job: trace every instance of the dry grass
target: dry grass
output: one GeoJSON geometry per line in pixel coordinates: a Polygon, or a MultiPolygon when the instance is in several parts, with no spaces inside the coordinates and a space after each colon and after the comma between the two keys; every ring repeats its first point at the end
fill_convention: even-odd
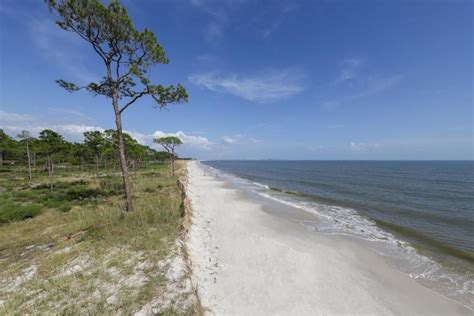
{"type": "MultiPolygon", "coordinates": [[[[113,194],[89,200],[71,201],[72,209],[66,212],[46,206],[41,214],[29,219],[0,225],[0,314],[40,314],[45,313],[80,314],[130,314],[141,310],[145,314],[199,314],[199,306],[182,259],[183,253],[178,241],[182,232],[183,217],[182,211],[183,197],[175,178],[171,178],[167,166],[157,165],[139,172],[133,178],[135,210],[124,219],[120,219],[119,207],[123,201],[121,196],[114,194],[114,187],[120,179],[112,177],[103,177],[96,179],[86,172],[62,173],[56,181],[63,183],[78,181],[89,190],[107,190],[113,194]]],[[[13,173],[9,188],[2,191],[4,199],[16,199],[19,191],[28,198],[35,189],[26,189],[13,173]]],[[[183,175],[185,163],[179,162],[177,177],[183,175]]]]}

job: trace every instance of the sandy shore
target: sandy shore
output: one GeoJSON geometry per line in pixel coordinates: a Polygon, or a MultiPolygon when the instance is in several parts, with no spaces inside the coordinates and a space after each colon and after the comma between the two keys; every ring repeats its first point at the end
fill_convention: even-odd
{"type": "Polygon", "coordinates": [[[417,315],[473,315],[471,311],[452,301],[425,288],[407,276],[397,271],[388,259],[372,251],[361,241],[335,236],[323,235],[308,231],[295,221],[292,216],[300,220],[309,215],[282,205],[268,204],[234,188],[211,175],[206,175],[198,162],[189,162],[187,191],[193,211],[192,221],[187,242],[195,282],[203,305],[213,314],[287,314],[308,315],[360,314],[384,315],[388,314],[417,315]]]}

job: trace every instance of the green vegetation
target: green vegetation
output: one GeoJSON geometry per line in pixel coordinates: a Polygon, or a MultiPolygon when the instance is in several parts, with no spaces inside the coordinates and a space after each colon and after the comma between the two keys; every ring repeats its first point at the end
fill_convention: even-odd
{"type": "Polygon", "coordinates": [[[140,144],[122,130],[122,113],[143,96],[150,96],[158,107],[162,108],[171,103],[187,101],[187,92],[181,84],[166,86],[151,83],[148,73],[152,65],[169,63],[165,53],[151,30],[136,31],[125,8],[113,0],[106,5],[98,0],[46,0],[47,5],[56,18],[56,24],[62,29],[73,33],[90,44],[104,66],[104,78],[99,82],[93,82],[81,87],[63,80],[56,80],[60,86],[70,92],[82,90],[108,98],[114,110],[116,129],[85,132],[83,143],[70,143],[55,131],[45,128],[36,139],[29,131],[21,131],[16,140],[0,128],[0,314],[129,314],[140,311],[146,314],[201,314],[198,299],[191,283],[180,240],[183,225],[184,195],[182,186],[178,180],[183,171],[183,164],[178,164],[176,175],[174,171],[175,153],[159,152],[140,144]],[[168,172],[163,160],[170,160],[173,167],[172,175],[168,172]]]}
{"type": "Polygon", "coordinates": [[[28,173],[18,176],[21,169],[17,166],[3,166],[1,170],[0,189],[0,314],[37,314],[46,313],[75,314],[130,313],[149,308],[153,313],[180,314],[194,314],[200,311],[186,269],[177,277],[167,273],[174,261],[181,258],[181,250],[175,241],[181,236],[183,196],[177,182],[178,177],[183,175],[183,161],[178,164],[176,178],[170,175],[167,164],[151,162],[135,172],[131,178],[136,200],[135,211],[124,218],[119,217],[123,191],[120,177],[113,175],[110,167],[103,170],[98,178],[94,166],[82,169],[66,164],[58,165],[54,191],[49,190],[47,171],[33,170],[34,184],[28,186],[28,173]]]}
{"type": "Polygon", "coordinates": [[[57,80],[58,84],[67,91],[74,92],[84,89],[94,96],[100,95],[106,97],[111,102],[115,116],[117,145],[126,201],[122,209],[121,216],[133,210],[132,190],[129,181],[128,166],[125,154],[125,141],[122,125],[122,113],[138,100],[145,96],[151,97],[157,107],[163,108],[169,104],[188,101],[188,94],[181,84],[165,86],[151,83],[149,73],[152,66],[169,62],[164,50],[158,42],[153,32],[146,28],[142,31],[137,30],[134,26],[125,7],[122,6],[118,0],[110,0],[106,6],[99,0],[87,0],[83,1],[73,0],[45,0],[49,8],[56,18],[56,23],[61,29],[76,34],[77,38],[88,43],[91,47],[104,67],[104,78],[99,82],[92,82],[84,86],[80,86],[64,80],[57,80]]]}
{"type": "Polygon", "coordinates": [[[189,280],[189,272],[183,259],[183,250],[177,241],[182,234],[183,216],[183,194],[177,183],[183,169],[179,163],[177,175],[170,174],[166,160],[177,157],[140,144],[128,134],[123,134],[127,161],[133,171],[130,175],[136,201],[134,212],[125,217],[120,217],[124,195],[124,186],[118,169],[117,134],[115,130],[85,132],[84,143],[70,143],[54,130],[43,130],[37,139],[25,130],[16,140],[0,130],[0,149],[1,155],[0,176],[0,314],[38,314],[55,312],[63,314],[127,314],[141,310],[151,313],[180,314],[200,314],[199,303],[189,280]],[[176,270],[176,259],[179,273],[168,273],[176,270]]]}
{"type": "Polygon", "coordinates": [[[163,147],[170,156],[171,157],[170,161],[171,161],[172,174],[174,177],[175,173],[175,167],[174,163],[175,153],[175,148],[184,143],[177,137],[173,136],[166,136],[168,137],[163,137],[155,139],[154,138],[154,142],[163,146],[163,147]]]}
{"type": "Polygon", "coordinates": [[[22,220],[27,218],[31,218],[41,213],[43,206],[40,204],[32,204],[22,205],[11,202],[3,202],[3,204],[0,208],[0,222],[6,223],[7,222],[22,220]]]}
{"type": "MultiPolygon", "coordinates": [[[[2,166],[13,166],[17,176],[23,175],[28,177],[31,184],[35,184],[35,177],[43,172],[47,172],[50,178],[49,187],[52,191],[56,187],[52,181],[52,177],[59,172],[64,166],[75,167],[80,170],[94,166],[97,177],[101,171],[108,169],[117,170],[119,165],[117,138],[117,134],[115,130],[96,131],[84,132],[84,143],[72,143],[65,140],[63,136],[52,130],[46,129],[40,132],[38,138],[33,137],[29,131],[22,131],[18,137],[18,141],[0,129],[0,172],[10,172],[11,170],[2,169],[2,166]]],[[[126,133],[123,133],[127,164],[135,171],[153,161],[163,162],[172,158],[176,159],[176,155],[172,156],[165,151],[158,152],[150,147],[139,144],[136,140],[126,133]]]]}

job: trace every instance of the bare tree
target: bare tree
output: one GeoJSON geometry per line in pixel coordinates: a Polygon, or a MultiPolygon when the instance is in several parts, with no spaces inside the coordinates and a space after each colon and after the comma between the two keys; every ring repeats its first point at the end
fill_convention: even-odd
{"type": "Polygon", "coordinates": [[[17,135],[18,139],[23,140],[25,140],[26,144],[27,156],[28,162],[28,166],[29,180],[31,184],[32,179],[31,160],[31,155],[29,145],[30,140],[32,137],[30,132],[25,130],[23,130],[17,135]]]}
{"type": "Polygon", "coordinates": [[[49,184],[51,192],[53,189],[53,185],[54,163],[55,155],[63,150],[65,146],[65,142],[62,136],[56,132],[50,129],[46,129],[40,132],[39,139],[41,151],[45,157],[46,166],[48,171],[49,184]]]}

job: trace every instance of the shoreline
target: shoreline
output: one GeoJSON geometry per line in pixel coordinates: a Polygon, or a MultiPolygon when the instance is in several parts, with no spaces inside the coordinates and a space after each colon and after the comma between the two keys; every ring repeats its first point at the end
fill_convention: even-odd
{"type": "Polygon", "coordinates": [[[187,244],[192,266],[193,277],[203,306],[216,314],[266,314],[270,313],[285,314],[291,313],[304,314],[452,314],[467,315],[472,313],[469,309],[424,287],[406,275],[398,272],[386,257],[376,253],[359,240],[309,232],[291,217],[298,216],[298,220],[311,219],[310,214],[294,212],[289,206],[265,203],[244,193],[213,177],[205,174],[197,162],[188,162],[188,182],[187,191],[192,207],[192,221],[187,240],[187,244]]]}

